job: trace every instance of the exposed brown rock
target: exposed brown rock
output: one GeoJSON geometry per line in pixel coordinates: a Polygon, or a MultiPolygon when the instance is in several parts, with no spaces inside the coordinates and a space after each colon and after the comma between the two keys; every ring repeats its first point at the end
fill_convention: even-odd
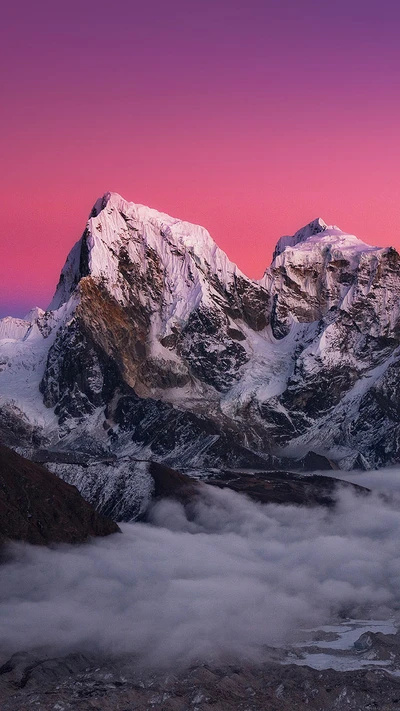
{"type": "Polygon", "coordinates": [[[77,316],[83,330],[105,353],[117,363],[124,382],[131,387],[136,385],[138,367],[145,356],[145,342],[148,326],[148,316],[136,303],[125,309],[90,277],[86,277],[79,282],[81,300],[77,310],[77,316]]]}
{"type": "Polygon", "coordinates": [[[98,514],[92,506],[83,499],[76,488],[64,482],[41,465],[33,463],[4,446],[0,445],[0,544],[10,540],[26,541],[33,544],[66,543],[76,543],[83,542],[91,536],[104,536],[120,531],[116,523],[98,514]]]}

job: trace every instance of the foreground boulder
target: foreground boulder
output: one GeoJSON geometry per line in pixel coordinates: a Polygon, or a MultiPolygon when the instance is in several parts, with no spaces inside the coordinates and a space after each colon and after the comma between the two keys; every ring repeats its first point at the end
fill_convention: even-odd
{"type": "Polygon", "coordinates": [[[6,447],[0,444],[0,545],[10,540],[18,540],[34,544],[65,543],[76,543],[83,542],[91,536],[104,536],[120,531],[116,523],[98,514],[90,504],[84,500],[75,487],[66,483],[43,467],[28,460],[6,447]]]}

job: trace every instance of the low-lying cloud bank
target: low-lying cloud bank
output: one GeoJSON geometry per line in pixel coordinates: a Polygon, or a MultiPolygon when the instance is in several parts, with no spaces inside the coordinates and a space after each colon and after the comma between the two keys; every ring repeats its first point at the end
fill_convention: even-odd
{"type": "Polygon", "coordinates": [[[146,665],[182,664],[225,657],[258,658],[265,646],[288,640],[299,627],[316,625],[339,613],[354,616],[389,615],[396,611],[400,600],[400,505],[385,502],[376,495],[359,498],[349,491],[342,491],[336,511],[256,504],[231,491],[210,489],[204,499],[198,502],[193,520],[188,520],[181,504],[164,500],[152,510],[152,524],[124,524],[123,533],[82,546],[51,549],[14,545],[15,560],[0,567],[0,650],[7,653],[48,645],[55,654],[78,649],[107,653],[134,653],[146,665]]]}
{"type": "MultiPolygon", "coordinates": [[[[400,496],[400,469],[391,467],[385,469],[366,471],[354,471],[346,472],[342,471],[336,472],[332,472],[332,476],[369,488],[374,491],[390,494],[396,493],[400,496]]],[[[326,475],[330,473],[325,471],[322,474],[326,475]]]]}

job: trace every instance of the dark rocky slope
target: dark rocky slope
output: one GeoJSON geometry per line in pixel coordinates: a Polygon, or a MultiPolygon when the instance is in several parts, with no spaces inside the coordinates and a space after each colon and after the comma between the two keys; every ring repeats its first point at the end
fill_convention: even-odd
{"type": "Polygon", "coordinates": [[[292,472],[273,472],[242,473],[225,471],[215,478],[206,480],[208,483],[219,488],[228,488],[241,494],[245,494],[254,500],[264,504],[292,504],[306,506],[313,506],[318,505],[330,507],[334,506],[340,488],[347,488],[360,495],[368,495],[369,489],[338,479],[319,475],[302,476],[292,472]]]}
{"type": "Polygon", "coordinates": [[[84,500],[75,487],[66,483],[43,467],[28,460],[6,447],[0,444],[0,544],[13,540],[23,541],[33,544],[66,543],[76,543],[83,542],[91,536],[105,536],[119,531],[118,526],[112,521],[98,514],[91,505],[84,500]]]}
{"type": "Polygon", "coordinates": [[[218,476],[212,475],[202,481],[198,481],[187,475],[172,469],[160,463],[152,462],[149,467],[149,472],[154,482],[153,495],[155,499],[173,498],[186,505],[191,505],[199,496],[206,495],[208,486],[220,488],[228,488],[238,493],[245,494],[255,501],[265,504],[286,504],[308,506],[319,506],[334,507],[338,491],[341,487],[350,489],[357,494],[364,495],[370,493],[369,489],[330,477],[318,475],[312,475],[306,476],[292,472],[270,471],[249,473],[234,471],[222,471],[218,476]]]}

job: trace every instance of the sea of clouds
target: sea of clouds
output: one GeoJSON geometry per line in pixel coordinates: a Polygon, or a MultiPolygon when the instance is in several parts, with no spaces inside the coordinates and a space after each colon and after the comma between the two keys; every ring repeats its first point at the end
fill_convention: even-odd
{"type": "Polygon", "coordinates": [[[209,488],[188,517],[182,504],[166,500],[153,506],[150,523],[123,524],[121,533],[80,546],[60,546],[52,549],[16,544],[11,546],[12,559],[0,567],[0,651],[4,654],[46,646],[53,654],[76,650],[115,654],[132,653],[149,666],[188,664],[203,660],[230,658],[258,659],[266,647],[295,639],[296,630],[325,623],[338,616],[364,617],[397,615],[400,599],[400,470],[385,470],[374,473],[347,475],[349,479],[391,493],[385,500],[377,492],[365,498],[343,489],[334,510],[258,504],[235,492],[209,488]]]}

